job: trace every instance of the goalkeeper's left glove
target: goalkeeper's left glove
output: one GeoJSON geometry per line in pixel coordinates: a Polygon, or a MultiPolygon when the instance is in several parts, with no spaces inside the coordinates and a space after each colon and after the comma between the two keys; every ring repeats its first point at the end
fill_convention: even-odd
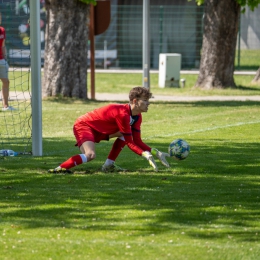
{"type": "Polygon", "coordinates": [[[170,166],[165,157],[169,157],[171,156],[167,153],[162,152],[154,148],[151,149],[151,154],[157,157],[160,161],[165,167],[170,167],[170,166]]]}
{"type": "Polygon", "coordinates": [[[146,158],[151,166],[152,166],[157,173],[158,169],[155,161],[154,160],[154,159],[151,153],[147,151],[143,151],[145,152],[142,152],[142,157],[146,158]]]}

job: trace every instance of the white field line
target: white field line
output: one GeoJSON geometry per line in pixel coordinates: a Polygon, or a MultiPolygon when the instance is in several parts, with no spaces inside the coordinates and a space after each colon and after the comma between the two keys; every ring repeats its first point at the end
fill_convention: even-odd
{"type": "Polygon", "coordinates": [[[201,129],[191,131],[183,132],[177,132],[172,134],[160,135],[148,136],[150,137],[143,138],[144,140],[151,139],[158,137],[169,137],[173,136],[188,135],[198,133],[203,133],[203,132],[216,130],[228,128],[240,126],[254,124],[259,124],[260,122],[260,120],[257,121],[241,122],[239,122],[234,124],[230,124],[222,126],[218,126],[201,129]]]}

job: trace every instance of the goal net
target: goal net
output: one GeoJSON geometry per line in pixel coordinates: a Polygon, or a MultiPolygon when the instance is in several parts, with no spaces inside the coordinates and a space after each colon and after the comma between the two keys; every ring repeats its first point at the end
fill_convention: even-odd
{"type": "MultiPolygon", "coordinates": [[[[7,54],[7,61],[9,65],[8,78],[9,76],[9,95],[8,104],[16,110],[10,111],[2,111],[3,101],[3,92],[0,93],[1,104],[0,117],[0,149],[10,149],[23,154],[30,154],[32,149],[32,144],[31,137],[32,133],[31,124],[31,102],[30,69],[30,32],[29,17],[30,15],[29,0],[0,0],[0,10],[2,18],[2,22],[0,26],[4,28],[6,33],[5,43],[7,54]]],[[[0,81],[0,88],[3,89],[2,81],[0,81]]]]}

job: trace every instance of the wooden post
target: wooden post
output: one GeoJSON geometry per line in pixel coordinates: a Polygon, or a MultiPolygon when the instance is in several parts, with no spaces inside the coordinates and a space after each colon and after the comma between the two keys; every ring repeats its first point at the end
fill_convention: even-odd
{"type": "Polygon", "coordinates": [[[95,38],[94,34],[95,30],[94,25],[95,27],[95,16],[94,7],[91,3],[90,12],[90,23],[89,30],[90,48],[90,62],[91,80],[91,99],[95,99],[95,38]]]}
{"type": "Polygon", "coordinates": [[[97,4],[95,7],[91,3],[90,10],[90,20],[89,29],[90,51],[90,60],[91,80],[91,99],[95,99],[95,35],[98,35],[104,32],[108,27],[110,23],[110,0],[100,1],[97,0],[97,4]]]}

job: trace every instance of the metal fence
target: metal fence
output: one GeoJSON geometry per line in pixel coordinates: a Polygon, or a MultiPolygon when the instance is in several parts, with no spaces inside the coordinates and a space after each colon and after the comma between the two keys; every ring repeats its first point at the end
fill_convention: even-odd
{"type": "MultiPolygon", "coordinates": [[[[150,34],[151,38],[150,45],[151,69],[158,69],[159,57],[159,53],[180,53],[182,57],[181,69],[194,69],[199,68],[200,56],[202,44],[203,30],[203,21],[204,7],[189,3],[190,4],[174,5],[151,5],[150,10],[150,34]]],[[[142,69],[142,26],[143,12],[142,5],[127,5],[111,4],[111,20],[110,25],[106,32],[95,37],[96,60],[96,67],[101,68],[131,68],[142,69]]],[[[28,65],[30,61],[30,49],[29,40],[30,34],[28,21],[29,17],[28,7],[24,4],[18,11],[14,0],[0,2],[0,8],[3,15],[3,23],[7,32],[7,43],[10,65],[28,65]]],[[[236,56],[235,63],[236,69],[251,70],[258,69],[260,58],[260,6],[252,13],[248,8],[245,13],[241,15],[240,28],[238,36],[236,56]]],[[[41,1],[41,35],[42,63],[43,63],[45,20],[44,4],[41,1]]],[[[117,0],[111,2],[114,4],[117,0]]]]}
{"type": "MultiPolygon", "coordinates": [[[[202,28],[203,8],[195,6],[180,5],[182,6],[151,6],[150,11],[150,45],[151,69],[158,69],[159,53],[178,53],[182,54],[182,68],[193,68],[198,67],[200,58],[200,53],[202,42],[202,28]]],[[[99,57],[103,54],[107,57],[107,62],[109,66],[125,68],[142,68],[142,13],[142,6],[138,5],[125,5],[123,6],[112,6],[111,18],[111,25],[103,35],[96,37],[96,50],[99,57]],[[104,54],[107,50],[114,56],[109,56],[109,54],[104,54]]]]}
{"type": "MultiPolygon", "coordinates": [[[[182,56],[182,69],[195,69],[199,67],[201,47],[202,47],[203,27],[203,18],[204,10],[203,6],[195,6],[185,5],[177,6],[170,5],[168,6],[151,6],[150,12],[151,48],[150,52],[151,62],[151,69],[158,69],[159,53],[180,53],[182,56]]],[[[103,34],[96,37],[96,63],[99,67],[142,68],[142,6],[138,5],[112,5],[111,10],[111,23],[107,31],[103,34]]],[[[241,16],[237,45],[235,64],[236,69],[253,70],[258,69],[260,62],[260,7],[253,12],[248,9],[241,16]]]]}

